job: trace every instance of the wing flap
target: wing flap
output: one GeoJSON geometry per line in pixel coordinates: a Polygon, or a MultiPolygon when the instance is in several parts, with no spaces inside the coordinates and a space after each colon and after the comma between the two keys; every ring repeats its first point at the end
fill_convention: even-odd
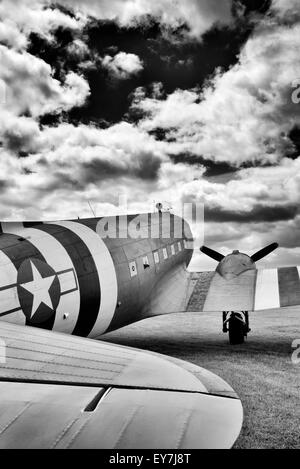
{"type": "Polygon", "coordinates": [[[155,448],[159,449],[178,448],[227,448],[231,446],[240,432],[242,416],[242,408],[239,400],[194,393],[128,389],[110,389],[92,412],[86,411],[87,405],[99,391],[99,388],[46,385],[27,383],[1,383],[1,395],[7,397],[0,400],[0,448],[41,449],[45,448],[68,449],[138,449],[155,448]]]}

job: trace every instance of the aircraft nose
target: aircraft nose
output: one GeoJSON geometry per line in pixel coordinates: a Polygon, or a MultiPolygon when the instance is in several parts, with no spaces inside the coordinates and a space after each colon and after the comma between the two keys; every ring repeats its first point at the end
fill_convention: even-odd
{"type": "Polygon", "coordinates": [[[227,272],[223,274],[223,276],[226,280],[230,280],[236,277],[237,275],[233,272],[227,272]]]}

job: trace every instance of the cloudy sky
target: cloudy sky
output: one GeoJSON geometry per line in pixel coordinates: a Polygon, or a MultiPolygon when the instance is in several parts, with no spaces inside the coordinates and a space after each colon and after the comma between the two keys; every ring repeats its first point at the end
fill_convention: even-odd
{"type": "MultiPolygon", "coordinates": [[[[196,202],[205,205],[205,244],[226,254],[236,248],[251,254],[268,243],[278,241],[281,248],[260,263],[264,266],[300,264],[300,103],[300,58],[300,0],[163,0],[156,2],[145,0],[18,0],[0,0],[0,219],[52,219],[90,216],[89,200],[98,215],[116,213],[119,196],[127,198],[132,211],[148,211],[158,200],[178,211],[184,202],[196,202]]],[[[198,253],[193,260],[193,268],[215,268],[214,263],[198,253]]]]}

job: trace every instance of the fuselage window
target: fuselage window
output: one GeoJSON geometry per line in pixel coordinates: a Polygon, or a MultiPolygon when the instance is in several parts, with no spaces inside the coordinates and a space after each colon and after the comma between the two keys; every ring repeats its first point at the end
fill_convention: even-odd
{"type": "Polygon", "coordinates": [[[182,250],[181,242],[178,242],[178,251],[181,252],[182,250]]]}
{"type": "Polygon", "coordinates": [[[171,245],[171,255],[175,255],[175,246],[173,245],[171,245]]]}
{"type": "Polygon", "coordinates": [[[160,262],[159,255],[158,251],[156,251],[153,253],[154,259],[155,264],[158,264],[160,262]]]}
{"type": "Polygon", "coordinates": [[[145,269],[150,267],[149,259],[148,261],[148,256],[144,256],[143,259],[143,263],[144,269],[145,269]]]}
{"type": "Polygon", "coordinates": [[[136,262],[134,261],[130,262],[129,265],[130,273],[131,277],[135,277],[137,274],[137,269],[136,262]]]}
{"type": "Polygon", "coordinates": [[[166,248],[163,248],[162,252],[163,250],[163,256],[165,260],[168,259],[168,255],[167,250],[166,248]]]}

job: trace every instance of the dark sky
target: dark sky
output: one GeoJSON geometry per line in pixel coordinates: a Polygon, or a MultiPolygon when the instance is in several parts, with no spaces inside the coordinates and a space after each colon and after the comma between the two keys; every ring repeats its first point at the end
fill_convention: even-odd
{"type": "MultiPolygon", "coordinates": [[[[124,120],[134,121],[141,116],[130,111],[132,94],[137,87],[145,87],[146,93],[151,94],[152,84],[156,82],[162,83],[165,96],[179,89],[201,88],[203,84],[215,71],[219,67],[224,71],[237,62],[241,47],[246,42],[254,27],[253,15],[258,14],[263,15],[267,13],[271,2],[263,0],[243,0],[244,12],[237,20],[231,27],[216,26],[204,34],[201,41],[186,36],[188,25],[184,24],[176,29],[164,26],[155,18],[148,15],[140,25],[121,27],[118,22],[91,18],[79,36],[89,48],[89,59],[95,64],[95,68],[82,72],[90,85],[91,94],[85,105],[71,110],[63,119],[76,123],[94,123],[104,126],[124,120]],[[97,58],[107,55],[115,56],[119,51],[137,55],[142,59],[144,66],[142,72],[137,76],[130,77],[126,80],[113,80],[107,70],[97,58]]],[[[70,55],[67,50],[76,37],[76,32],[59,27],[54,33],[55,40],[51,43],[36,33],[30,34],[29,52],[42,59],[52,67],[55,77],[62,79],[68,71],[81,71],[82,57],[70,55]]],[[[60,116],[44,115],[40,122],[50,124],[57,122],[60,116]]],[[[72,11],[63,7],[65,13],[72,16],[72,11]]]]}

